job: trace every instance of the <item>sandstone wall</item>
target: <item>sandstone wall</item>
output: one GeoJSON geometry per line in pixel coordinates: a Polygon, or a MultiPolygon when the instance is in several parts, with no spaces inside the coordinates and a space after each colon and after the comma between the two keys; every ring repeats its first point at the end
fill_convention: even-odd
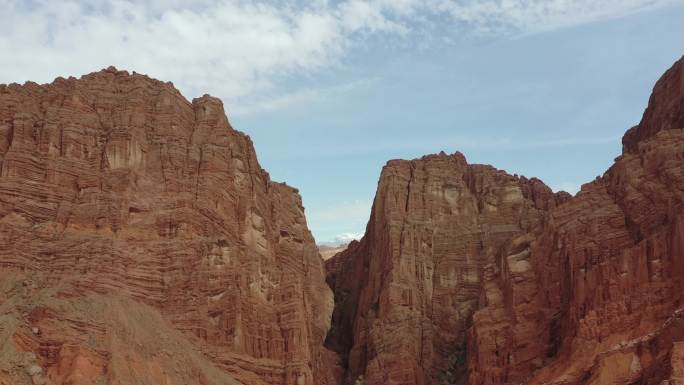
{"type": "Polygon", "coordinates": [[[623,153],[603,176],[585,185],[574,199],[552,211],[541,235],[527,242],[513,242],[499,255],[498,262],[490,267],[485,289],[484,308],[476,314],[469,341],[471,384],[560,383],[565,384],[658,384],[682,372],[679,343],[684,340],[684,324],[682,320],[682,295],[684,272],[684,81],[682,77],[684,61],[680,61],[657,83],[642,122],[625,134],[623,153]],[[512,261],[523,260],[532,268],[523,272],[514,271],[512,261]]]}
{"type": "MultiPolygon", "coordinates": [[[[206,95],[188,103],[172,85],[112,68],[80,78],[58,79],[52,84],[0,85],[0,268],[4,271],[28,273],[39,289],[68,284],[68,295],[114,294],[152,307],[198,345],[211,362],[246,384],[320,385],[328,382],[328,352],[322,347],[333,305],[331,292],[325,284],[322,262],[306,223],[298,190],[272,181],[259,165],[250,138],[230,127],[220,100],[206,95]]],[[[117,357],[117,352],[100,352],[105,369],[117,357]]],[[[56,360],[44,358],[45,365],[56,360]]]]}
{"type": "Polygon", "coordinates": [[[473,385],[532,384],[647,384],[678,383],[684,371],[681,346],[684,341],[684,311],[682,304],[684,267],[684,60],[678,61],[657,83],[641,123],[624,134],[623,153],[603,176],[583,186],[577,197],[553,193],[539,181],[515,177],[487,166],[468,165],[460,154],[428,156],[414,161],[390,161],[382,172],[372,213],[364,238],[327,263],[328,283],[336,290],[333,326],[325,345],[340,353],[346,370],[344,384],[469,384],[473,385]]]}
{"type": "Polygon", "coordinates": [[[427,156],[413,161],[390,161],[383,169],[366,234],[360,242],[353,242],[346,251],[326,262],[329,283],[335,290],[336,307],[333,317],[333,326],[326,346],[340,353],[347,368],[345,383],[352,384],[362,377],[365,384],[430,384],[457,380],[465,377],[465,334],[473,314],[478,307],[485,266],[493,262],[494,255],[508,239],[539,226],[545,212],[566,199],[567,195],[556,195],[540,181],[513,176],[489,166],[469,165],[460,153],[427,156]]]}

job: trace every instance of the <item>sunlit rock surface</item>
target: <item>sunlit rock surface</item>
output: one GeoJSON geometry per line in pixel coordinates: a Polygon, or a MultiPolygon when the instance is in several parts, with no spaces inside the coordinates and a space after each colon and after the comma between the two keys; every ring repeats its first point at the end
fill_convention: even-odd
{"type": "Polygon", "coordinates": [[[468,384],[473,385],[528,384],[676,384],[684,378],[684,314],[682,299],[684,264],[684,61],[680,61],[658,81],[641,123],[624,134],[624,152],[603,176],[583,186],[578,195],[554,194],[538,180],[514,177],[487,166],[468,165],[460,154],[434,155],[411,161],[390,161],[382,172],[371,217],[363,240],[352,243],[345,252],[326,262],[329,283],[335,291],[334,323],[325,345],[339,352],[345,369],[344,384],[468,384]]]}
{"type": "MultiPolygon", "coordinates": [[[[336,307],[326,346],[340,353],[347,368],[345,384],[353,384],[362,376],[366,384],[436,384],[459,379],[465,375],[465,336],[474,312],[479,308],[487,266],[495,263],[495,256],[507,241],[540,226],[546,212],[570,197],[565,193],[555,194],[539,180],[513,176],[489,166],[468,164],[461,153],[447,155],[442,153],[410,161],[391,160],[383,169],[366,234],[360,242],[352,242],[347,250],[326,262],[329,284],[335,289],[336,307]]],[[[517,270],[530,270],[523,260],[514,263],[517,270]]]]}
{"type": "Polygon", "coordinates": [[[0,85],[0,267],[5,277],[25,277],[27,285],[7,286],[0,296],[0,307],[11,321],[1,323],[0,382],[16,385],[31,382],[32,374],[11,364],[21,357],[32,357],[23,362],[52,384],[84,383],[99,378],[110,384],[132,384],[133,373],[146,373],[144,383],[173,384],[195,383],[208,384],[236,383],[230,377],[245,384],[319,385],[328,383],[329,353],[323,347],[333,305],[332,295],[325,283],[323,264],[307,226],[298,190],[272,181],[259,165],[250,138],[230,127],[220,100],[206,95],[189,102],[170,84],[112,68],[78,78],[58,78],[53,84],[0,85]],[[182,345],[168,345],[145,330],[160,332],[170,328],[179,329],[182,345]],[[170,351],[170,358],[155,347],[170,351]],[[146,322],[163,322],[156,328],[146,322]]]}

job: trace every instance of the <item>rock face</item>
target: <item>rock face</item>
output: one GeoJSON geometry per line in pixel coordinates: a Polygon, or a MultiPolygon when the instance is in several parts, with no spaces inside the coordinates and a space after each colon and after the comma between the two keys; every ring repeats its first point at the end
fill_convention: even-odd
{"type": "Polygon", "coordinates": [[[681,59],[657,84],[641,123],[627,132],[623,140],[624,152],[603,176],[584,186],[575,198],[552,211],[539,234],[529,240],[514,240],[498,255],[498,263],[490,267],[484,286],[483,309],[476,313],[469,337],[470,384],[503,384],[524,382],[530,384],[644,384],[679,383],[684,369],[681,344],[684,340],[684,319],[682,299],[684,281],[684,63],[681,59]],[[523,259],[532,269],[524,272],[515,271],[510,262],[514,255],[524,255],[523,259]]]}
{"type": "Polygon", "coordinates": [[[336,301],[332,328],[325,344],[340,353],[346,368],[344,384],[466,384],[474,385],[527,384],[676,384],[684,379],[684,311],[682,301],[684,273],[684,60],[680,60],[657,84],[641,123],[624,134],[624,152],[603,176],[584,186],[576,197],[553,193],[539,181],[515,177],[486,166],[468,165],[460,154],[430,156],[411,161],[390,161],[383,170],[365,237],[326,263],[329,284],[334,288],[336,301]]]}
{"type": "Polygon", "coordinates": [[[115,293],[79,295],[73,292],[69,285],[56,285],[42,289],[30,275],[4,270],[0,275],[0,325],[0,385],[27,384],[69,384],[78,385],[111,384],[206,384],[240,385],[233,377],[210,362],[195,345],[173,327],[156,309],[115,293]]]}
{"type": "Polygon", "coordinates": [[[657,84],[641,123],[624,134],[623,153],[603,176],[584,186],[577,196],[553,192],[540,181],[511,175],[490,166],[468,164],[461,153],[433,155],[410,161],[392,160],[383,169],[365,237],[324,263],[328,275],[307,226],[300,197],[294,188],[272,182],[258,164],[250,138],[230,128],[220,100],[207,96],[188,102],[169,84],[112,68],[77,79],[58,79],[52,84],[0,85],[0,385],[183,384],[222,385],[405,385],[468,384],[472,385],[677,384],[684,380],[684,60],[680,60],[657,84]]]}
{"type": "Polygon", "coordinates": [[[53,84],[0,85],[0,267],[4,277],[25,277],[25,284],[8,285],[0,296],[0,307],[9,321],[1,325],[2,354],[29,355],[24,363],[40,374],[0,368],[0,383],[24,384],[33,376],[56,385],[82,383],[100,378],[103,383],[128,384],[133,372],[147,373],[148,383],[235,383],[227,373],[243,384],[319,385],[331,382],[327,365],[333,354],[323,348],[334,300],[324,281],[324,267],[307,226],[300,197],[294,188],[270,181],[268,174],[259,167],[250,138],[231,128],[219,100],[205,95],[188,103],[172,85],[112,68],[77,79],[57,79],[53,84]],[[139,327],[127,329],[137,318],[158,322],[157,334],[172,336],[140,349],[128,344],[147,332],[139,327]],[[151,348],[155,346],[179,354],[171,358],[151,348]],[[135,367],[131,362],[149,363],[149,368],[135,367]],[[135,357],[158,357],[139,362],[135,357]]]}
{"type": "MultiPolygon", "coordinates": [[[[494,256],[506,241],[539,226],[546,212],[568,198],[567,194],[555,194],[539,180],[513,176],[489,166],[469,165],[461,153],[451,155],[441,154],[410,161],[390,161],[383,169],[366,234],[360,242],[352,242],[346,251],[326,262],[329,284],[335,289],[336,307],[333,317],[333,328],[327,340],[327,346],[340,353],[347,368],[345,384],[353,384],[362,378],[365,384],[435,384],[465,378],[465,337],[472,315],[478,308],[486,267],[494,262],[494,256]]],[[[526,270],[530,268],[525,262],[518,262],[515,269],[526,270]]]]}

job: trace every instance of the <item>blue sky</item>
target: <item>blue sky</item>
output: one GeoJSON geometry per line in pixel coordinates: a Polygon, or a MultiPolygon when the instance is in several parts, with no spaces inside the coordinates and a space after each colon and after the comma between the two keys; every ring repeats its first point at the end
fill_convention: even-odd
{"type": "Polygon", "coordinates": [[[181,1],[0,1],[0,51],[13,53],[0,58],[0,83],[31,81],[48,82],[60,75],[79,75],[112,65],[172,81],[190,99],[208,92],[223,99],[232,125],[253,137],[262,166],[276,179],[300,188],[311,229],[320,243],[363,233],[382,165],[389,159],[418,157],[428,153],[461,151],[473,163],[488,163],[513,173],[538,177],[554,188],[574,191],[603,172],[620,152],[620,139],[625,130],[638,122],[655,81],[684,51],[684,0],[413,0],[267,1],[263,2],[202,0],[192,3],[181,1]]]}

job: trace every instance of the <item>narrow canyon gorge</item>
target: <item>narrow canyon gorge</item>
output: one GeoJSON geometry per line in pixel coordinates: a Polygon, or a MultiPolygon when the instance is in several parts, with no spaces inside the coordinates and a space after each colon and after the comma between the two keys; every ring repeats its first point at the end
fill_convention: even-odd
{"type": "Polygon", "coordinates": [[[390,160],[382,170],[364,237],[324,260],[308,227],[298,189],[273,181],[260,166],[250,137],[232,128],[220,100],[207,95],[188,102],[173,85],[112,67],[77,78],[59,78],[50,84],[0,85],[0,385],[126,385],[130,384],[275,385],[604,385],[660,385],[684,382],[684,58],[658,80],[640,123],[624,134],[622,153],[605,173],[583,186],[576,195],[553,191],[539,179],[510,174],[489,165],[470,164],[462,153],[429,155],[413,160],[390,160]]]}

